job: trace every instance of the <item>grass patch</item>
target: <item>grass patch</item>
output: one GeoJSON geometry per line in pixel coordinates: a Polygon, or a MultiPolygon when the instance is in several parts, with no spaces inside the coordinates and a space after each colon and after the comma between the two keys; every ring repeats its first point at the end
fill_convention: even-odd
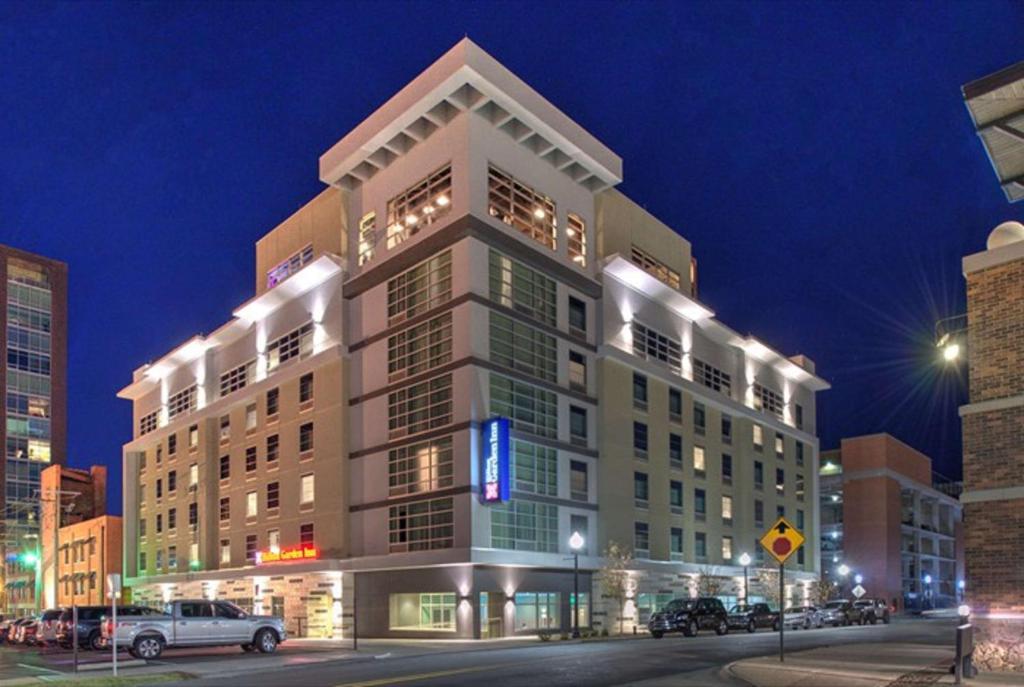
{"type": "Polygon", "coordinates": [[[102,676],[73,679],[46,680],[46,684],[58,687],[130,687],[136,685],[146,685],[187,680],[191,679],[195,676],[182,672],[171,672],[169,673],[159,673],[122,676],[115,677],[111,676],[102,676]]]}

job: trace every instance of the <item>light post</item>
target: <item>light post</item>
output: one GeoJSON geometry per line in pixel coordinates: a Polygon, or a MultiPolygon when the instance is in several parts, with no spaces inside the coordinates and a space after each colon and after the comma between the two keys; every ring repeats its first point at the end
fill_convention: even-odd
{"type": "Polygon", "coordinates": [[[843,578],[840,588],[842,594],[846,584],[846,579],[850,572],[849,566],[844,563],[839,566],[837,570],[838,574],[843,578]]]}
{"type": "Polygon", "coordinates": [[[577,531],[571,535],[569,542],[570,548],[573,552],[574,570],[574,621],[572,638],[580,638],[579,627],[579,610],[580,606],[579,589],[579,572],[578,559],[580,550],[582,550],[585,544],[585,538],[577,531]]]}
{"type": "Polygon", "coordinates": [[[748,567],[751,562],[751,556],[745,552],[739,557],[739,563],[743,566],[744,578],[744,604],[749,604],[748,589],[748,567]]]}
{"type": "Polygon", "coordinates": [[[930,574],[926,574],[923,579],[926,589],[925,588],[926,596],[926,603],[930,609],[932,603],[932,596],[931,591],[932,577],[930,574]]]}
{"type": "Polygon", "coordinates": [[[958,590],[958,596],[960,601],[963,602],[964,598],[965,581],[962,579],[960,579],[957,584],[958,590]]]}
{"type": "Polygon", "coordinates": [[[854,578],[856,584],[859,585],[863,582],[863,576],[860,574],[856,574],[854,578]]]}

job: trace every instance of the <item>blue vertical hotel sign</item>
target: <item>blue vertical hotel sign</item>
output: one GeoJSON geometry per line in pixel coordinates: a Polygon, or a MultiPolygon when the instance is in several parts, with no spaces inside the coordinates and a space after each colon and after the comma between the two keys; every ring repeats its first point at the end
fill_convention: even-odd
{"type": "Polygon", "coordinates": [[[497,417],[485,421],[481,427],[481,502],[486,503],[501,503],[510,499],[509,438],[509,422],[507,418],[497,417]]]}

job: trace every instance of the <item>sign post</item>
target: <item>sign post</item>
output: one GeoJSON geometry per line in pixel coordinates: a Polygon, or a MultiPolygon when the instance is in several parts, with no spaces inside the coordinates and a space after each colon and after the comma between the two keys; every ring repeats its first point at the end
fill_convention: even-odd
{"type": "Polygon", "coordinates": [[[853,588],[852,592],[856,599],[860,599],[866,593],[866,589],[859,584],[853,588]]]}
{"type": "Polygon", "coordinates": [[[111,599],[112,615],[112,628],[111,635],[113,676],[117,677],[117,654],[118,650],[117,641],[117,603],[120,596],[121,588],[121,578],[120,574],[110,572],[107,576],[107,583],[108,593],[111,599]]]}
{"type": "Polygon", "coordinates": [[[784,567],[785,561],[799,549],[805,541],[804,535],[787,521],[784,517],[780,517],[765,533],[760,540],[762,547],[766,549],[779,564],[779,656],[780,662],[784,662],[784,629],[785,621],[784,617],[785,597],[784,567]]]}

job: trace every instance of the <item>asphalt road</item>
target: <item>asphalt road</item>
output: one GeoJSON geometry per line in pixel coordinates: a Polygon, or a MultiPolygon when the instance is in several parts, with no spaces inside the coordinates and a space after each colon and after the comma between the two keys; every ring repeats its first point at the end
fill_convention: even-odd
{"type": "MultiPolygon", "coordinates": [[[[424,655],[397,657],[362,655],[357,659],[302,665],[231,678],[220,677],[181,683],[181,687],[244,685],[248,687],[276,687],[282,685],[301,685],[305,687],[383,687],[387,685],[408,685],[416,687],[481,687],[525,686],[532,687],[639,685],[681,685],[739,684],[721,669],[737,659],[771,654],[778,651],[778,634],[764,630],[751,635],[744,632],[718,637],[709,632],[692,639],[671,634],[660,640],[648,638],[572,643],[529,644],[478,651],[436,650],[424,655]]],[[[949,646],[954,640],[955,621],[911,619],[883,625],[786,632],[787,651],[858,642],[908,642],[949,646]]]]}

